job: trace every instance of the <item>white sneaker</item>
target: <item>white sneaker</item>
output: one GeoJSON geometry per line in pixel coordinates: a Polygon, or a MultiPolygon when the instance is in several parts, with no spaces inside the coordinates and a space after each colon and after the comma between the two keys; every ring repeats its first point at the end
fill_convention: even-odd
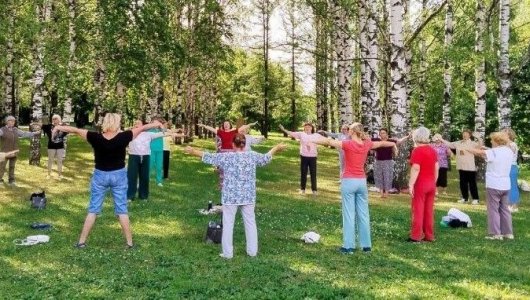
{"type": "Polygon", "coordinates": [[[476,199],[472,201],[471,204],[474,205],[479,205],[479,200],[476,199]]]}
{"type": "Polygon", "coordinates": [[[468,203],[468,201],[462,198],[463,199],[461,199],[456,202],[461,203],[468,203]]]}
{"type": "Polygon", "coordinates": [[[316,191],[312,191],[312,195],[315,196],[319,195],[318,194],[318,192],[316,191]]]}
{"type": "Polygon", "coordinates": [[[222,252],[221,254],[220,252],[219,257],[226,259],[230,259],[233,257],[229,257],[225,256],[222,252]]]}
{"type": "Polygon", "coordinates": [[[159,187],[163,187],[163,184],[162,183],[158,183],[157,186],[159,187]]]}
{"type": "Polygon", "coordinates": [[[514,235],[512,234],[507,234],[503,235],[503,238],[506,239],[512,240],[514,239],[514,235]]]}
{"type": "Polygon", "coordinates": [[[486,236],[485,239],[492,240],[503,240],[503,236],[501,235],[488,235],[490,236],[486,236]]]}
{"type": "Polygon", "coordinates": [[[301,195],[305,195],[305,190],[299,190],[299,194],[301,195]]]}

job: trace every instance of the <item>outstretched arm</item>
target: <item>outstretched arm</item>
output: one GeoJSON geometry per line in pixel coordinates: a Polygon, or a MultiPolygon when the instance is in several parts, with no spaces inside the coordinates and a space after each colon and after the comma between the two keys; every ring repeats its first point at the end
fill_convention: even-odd
{"type": "Polygon", "coordinates": [[[475,155],[475,156],[484,157],[482,158],[486,157],[486,151],[482,149],[478,148],[474,148],[470,149],[467,149],[465,150],[475,155]]]}
{"type": "Polygon", "coordinates": [[[373,142],[371,149],[376,149],[382,147],[394,147],[397,145],[393,142],[385,141],[375,141],[377,142],[373,142]]]}
{"type": "Polygon", "coordinates": [[[78,135],[85,140],[87,139],[87,134],[88,130],[74,127],[70,126],[62,125],[57,125],[59,126],[55,126],[52,132],[52,136],[55,136],[59,131],[61,132],[65,132],[78,135]]]}
{"type": "Polygon", "coordinates": [[[247,131],[246,130],[250,129],[250,128],[258,123],[257,121],[255,122],[243,125],[237,129],[239,133],[243,133],[247,131]]]}
{"type": "Polygon", "coordinates": [[[5,158],[11,158],[16,156],[16,154],[21,150],[12,150],[14,151],[5,152],[5,158]]]}
{"type": "Polygon", "coordinates": [[[280,143],[273,147],[268,153],[269,154],[272,156],[279,152],[284,151],[282,150],[286,149],[287,145],[280,143]]]}
{"type": "Polygon", "coordinates": [[[215,134],[217,134],[217,129],[213,127],[199,123],[198,122],[197,126],[201,127],[215,134]]]}
{"type": "Polygon", "coordinates": [[[456,149],[456,147],[453,142],[450,142],[444,139],[440,140],[448,147],[451,149],[456,149]]]}
{"type": "Polygon", "coordinates": [[[133,139],[137,137],[141,132],[151,129],[156,128],[160,128],[164,125],[158,121],[154,121],[154,122],[147,124],[143,125],[143,126],[131,129],[131,130],[133,134],[133,139]]]}
{"type": "Polygon", "coordinates": [[[315,139],[310,142],[320,145],[328,146],[332,146],[338,149],[342,149],[342,141],[335,140],[327,138],[322,137],[322,138],[315,139]]]}
{"type": "Polygon", "coordinates": [[[199,157],[202,157],[204,153],[205,152],[199,149],[196,149],[190,146],[187,146],[184,151],[188,154],[199,157]]]}
{"type": "Polygon", "coordinates": [[[409,138],[411,137],[411,132],[410,134],[406,136],[396,140],[396,145],[399,145],[405,141],[409,138]]]}
{"type": "Polygon", "coordinates": [[[283,126],[283,125],[280,124],[279,127],[280,130],[289,136],[296,139],[298,137],[296,136],[295,136],[293,132],[285,129],[283,126]]]}

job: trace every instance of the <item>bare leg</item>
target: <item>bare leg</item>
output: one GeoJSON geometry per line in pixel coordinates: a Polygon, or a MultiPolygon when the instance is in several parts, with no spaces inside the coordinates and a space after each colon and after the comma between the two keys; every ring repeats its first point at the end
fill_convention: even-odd
{"type": "Polygon", "coordinates": [[[90,232],[94,224],[97,217],[98,216],[94,213],[88,213],[85,220],[81,234],[79,238],[79,244],[83,244],[85,243],[90,232]]]}
{"type": "Polygon", "coordinates": [[[130,223],[129,218],[127,214],[119,214],[118,217],[122,230],[123,233],[127,243],[127,245],[131,246],[133,245],[131,228],[130,227],[130,223]]]}

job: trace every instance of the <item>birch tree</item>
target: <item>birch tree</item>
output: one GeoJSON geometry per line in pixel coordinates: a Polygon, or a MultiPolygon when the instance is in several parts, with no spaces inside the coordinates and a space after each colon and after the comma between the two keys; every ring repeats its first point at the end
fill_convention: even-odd
{"type": "Polygon", "coordinates": [[[7,3],[8,4],[6,12],[7,12],[8,16],[6,49],[6,65],[4,75],[4,83],[5,99],[3,102],[3,107],[2,107],[4,115],[14,115],[18,120],[18,115],[15,114],[15,86],[14,79],[15,77],[13,72],[14,62],[14,38],[15,16],[16,12],[15,7],[12,0],[7,3]]]}
{"type": "Polygon", "coordinates": [[[346,9],[342,7],[339,0],[332,0],[330,3],[330,10],[333,16],[333,29],[334,35],[333,39],[334,43],[334,55],[337,62],[337,72],[336,70],[339,110],[339,126],[346,124],[351,124],[353,121],[353,115],[351,93],[352,95],[352,79],[353,67],[352,63],[353,53],[352,54],[353,42],[350,26],[351,19],[346,9]]]}
{"type": "Polygon", "coordinates": [[[475,31],[475,107],[475,130],[483,140],[485,136],[486,114],[486,98],[487,86],[485,76],[485,62],[483,45],[484,41],[484,33],[486,28],[484,4],[482,0],[476,0],[475,31]]]}
{"type": "Polygon", "coordinates": [[[442,127],[440,131],[443,132],[444,139],[449,139],[449,130],[451,122],[450,109],[451,102],[452,98],[452,68],[451,61],[449,57],[449,52],[451,48],[453,39],[453,4],[452,0],[447,0],[447,9],[445,19],[445,28],[444,51],[444,77],[443,75],[444,83],[443,106],[442,127]]]}
{"type": "MultiPolygon", "coordinates": [[[[51,1],[45,0],[42,4],[40,3],[35,6],[37,22],[39,29],[35,38],[33,49],[33,86],[32,109],[30,131],[35,132],[40,131],[40,124],[43,114],[43,105],[45,93],[44,86],[45,73],[44,58],[44,50],[45,45],[44,40],[47,33],[46,26],[51,17],[51,11],[52,5],[51,1]]],[[[29,163],[31,165],[40,165],[40,136],[35,136],[31,139],[29,163]]]]}
{"type": "MultiPolygon", "coordinates": [[[[408,123],[407,114],[407,84],[405,75],[407,71],[406,68],[406,52],[404,42],[403,24],[405,15],[405,4],[404,0],[390,0],[389,14],[390,24],[390,39],[392,52],[391,63],[391,95],[392,111],[390,123],[393,136],[401,137],[405,135],[408,123]]],[[[406,185],[406,173],[407,163],[405,151],[400,151],[395,166],[395,185],[399,188],[406,185]]]]}
{"type": "Polygon", "coordinates": [[[69,24],[68,28],[69,44],[69,56],[67,69],[66,76],[66,89],[65,93],[66,98],[64,102],[64,108],[63,121],[67,123],[73,122],[72,99],[72,92],[73,80],[72,78],[74,70],[76,66],[76,46],[77,48],[76,39],[75,21],[76,19],[76,0],[68,0],[68,6],[69,24]]]}
{"type": "Polygon", "coordinates": [[[378,30],[377,24],[378,18],[377,5],[377,1],[365,1],[367,14],[366,22],[367,40],[367,51],[365,67],[366,77],[368,81],[366,96],[370,105],[371,117],[369,121],[369,125],[372,130],[371,134],[373,135],[375,131],[383,127],[381,114],[381,110],[379,88],[379,64],[378,59],[379,53],[378,30]]]}
{"type": "Polygon", "coordinates": [[[510,18],[510,0],[500,0],[499,3],[500,7],[499,24],[499,43],[498,60],[499,58],[498,69],[499,86],[498,91],[498,110],[499,128],[509,128],[511,124],[510,119],[511,86],[509,58],[510,18]]]}

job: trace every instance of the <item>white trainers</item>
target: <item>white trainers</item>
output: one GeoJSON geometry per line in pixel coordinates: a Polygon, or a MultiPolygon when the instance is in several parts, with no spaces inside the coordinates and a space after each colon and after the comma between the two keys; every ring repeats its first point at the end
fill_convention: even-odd
{"type": "Polygon", "coordinates": [[[512,240],[514,239],[514,235],[512,234],[507,234],[503,235],[503,238],[506,239],[512,240]]]}
{"type": "Polygon", "coordinates": [[[299,194],[301,195],[305,195],[305,190],[299,190],[299,194]]]}
{"type": "Polygon", "coordinates": [[[485,239],[492,240],[503,240],[503,236],[501,235],[488,235],[490,236],[486,236],[485,239]]]}
{"type": "Polygon", "coordinates": [[[479,205],[479,200],[476,199],[472,201],[471,204],[474,205],[479,205]]]}
{"type": "Polygon", "coordinates": [[[163,184],[162,183],[158,183],[157,186],[159,187],[163,187],[163,184]]]}
{"type": "Polygon", "coordinates": [[[461,203],[467,203],[468,201],[467,200],[462,198],[463,199],[461,199],[456,202],[461,203]]]}

